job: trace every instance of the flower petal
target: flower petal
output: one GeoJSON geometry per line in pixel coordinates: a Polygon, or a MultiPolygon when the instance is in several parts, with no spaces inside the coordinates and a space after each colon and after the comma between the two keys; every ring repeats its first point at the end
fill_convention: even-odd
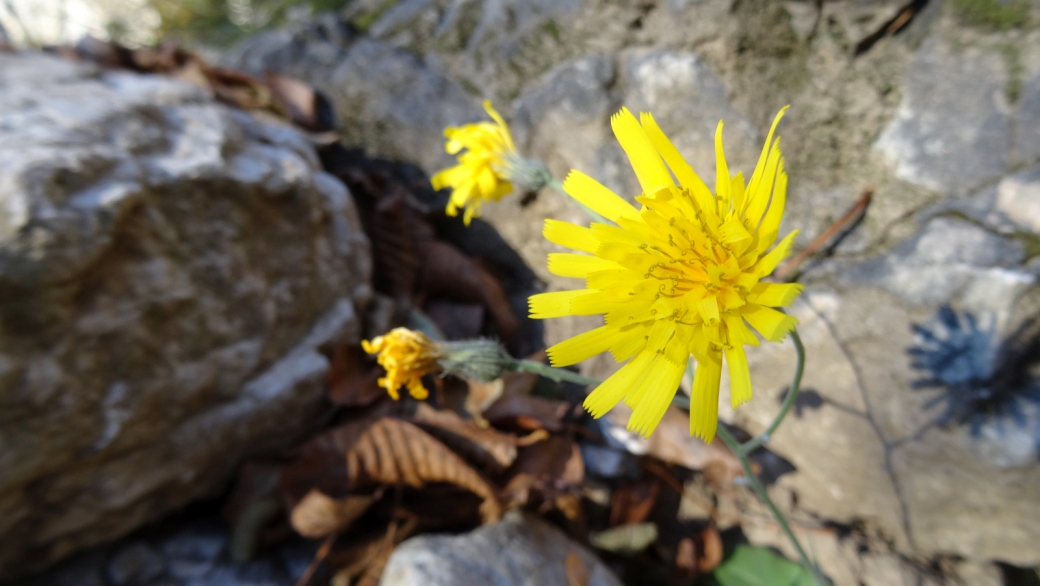
{"type": "Polygon", "coordinates": [[[679,383],[684,373],[686,364],[677,364],[659,357],[655,362],[649,375],[643,395],[628,421],[627,428],[645,437],[649,437],[659,423],[674,397],[678,388],[679,383]]]}
{"type": "Polygon", "coordinates": [[[778,342],[798,324],[797,319],[771,308],[755,304],[748,304],[741,308],[740,312],[745,320],[768,340],[778,342]]]}
{"type": "Polygon", "coordinates": [[[595,272],[619,268],[616,263],[593,256],[570,253],[549,253],[548,258],[548,269],[552,274],[563,277],[585,278],[595,272]]]}
{"type": "Polygon", "coordinates": [[[635,117],[627,108],[623,108],[611,117],[611,125],[615,135],[629,159],[644,194],[650,195],[667,186],[674,186],[673,180],[660,155],[635,117]]]}
{"type": "Polygon", "coordinates": [[[529,297],[530,318],[541,319],[574,315],[571,308],[574,299],[588,294],[593,291],[582,289],[584,290],[571,290],[537,294],[529,297]]]}
{"type": "Polygon", "coordinates": [[[718,419],[718,401],[722,367],[722,357],[720,351],[708,351],[702,359],[698,361],[695,372],[693,388],[691,395],[690,422],[690,434],[710,443],[715,435],[718,419]]]}
{"type": "Polygon", "coordinates": [[[600,243],[593,235],[590,229],[567,222],[546,218],[543,229],[543,236],[549,241],[559,245],[583,252],[595,253],[600,243]]]}
{"type": "Polygon", "coordinates": [[[752,398],[752,387],[749,368],[743,345],[738,343],[724,349],[725,357],[729,372],[731,403],[732,407],[736,408],[752,398]]]}
{"type": "Polygon", "coordinates": [[[647,368],[656,356],[652,353],[644,351],[608,378],[588,395],[582,404],[594,418],[598,418],[605,414],[619,403],[625,394],[647,374],[647,368]]]}
{"type": "Polygon", "coordinates": [[[576,200],[609,220],[616,222],[622,215],[637,217],[638,213],[634,207],[612,191],[587,175],[573,169],[568,175],[563,185],[565,192],[576,200]]]}
{"type": "Polygon", "coordinates": [[[555,367],[569,366],[606,351],[620,338],[618,328],[605,325],[577,335],[554,345],[547,350],[551,365],[555,367]]]}

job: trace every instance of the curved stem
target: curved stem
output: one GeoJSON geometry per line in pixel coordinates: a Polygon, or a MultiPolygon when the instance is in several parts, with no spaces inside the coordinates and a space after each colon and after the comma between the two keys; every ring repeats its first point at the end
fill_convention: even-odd
{"type": "Polygon", "coordinates": [[[549,186],[569,197],[587,213],[593,221],[603,223],[610,223],[608,220],[584,204],[567,194],[563,187],[562,183],[554,178],[549,182],[549,186]]]}
{"type": "Polygon", "coordinates": [[[791,409],[799,392],[805,364],[805,348],[796,330],[791,330],[790,335],[797,352],[797,363],[791,386],[785,398],[780,411],[769,426],[766,431],[741,445],[742,449],[748,453],[768,442],[773,434],[791,409]]]}
{"type": "Polygon", "coordinates": [[[747,453],[741,445],[728,431],[724,426],[719,426],[716,433],[738,458],[742,466],[746,480],[756,495],[769,509],[786,536],[796,550],[804,567],[810,571],[817,584],[823,584],[815,565],[811,561],[781,512],[769,496],[767,492],[751,468],[747,453]]]}
{"type": "Polygon", "coordinates": [[[602,381],[584,376],[562,368],[557,368],[538,362],[530,360],[515,360],[509,365],[508,369],[514,371],[535,373],[557,382],[565,381],[587,386],[600,384],[602,381]]]}

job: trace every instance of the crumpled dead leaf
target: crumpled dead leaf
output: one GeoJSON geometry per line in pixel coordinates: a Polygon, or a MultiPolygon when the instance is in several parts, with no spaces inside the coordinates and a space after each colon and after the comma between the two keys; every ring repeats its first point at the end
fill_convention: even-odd
{"type": "Polygon", "coordinates": [[[537,430],[524,437],[520,437],[491,428],[480,427],[473,421],[464,420],[455,412],[448,410],[437,410],[425,403],[420,403],[413,417],[415,422],[455,451],[497,471],[501,471],[511,465],[517,456],[517,447],[532,444],[548,437],[548,433],[543,430],[537,430]]]}
{"type": "Polygon", "coordinates": [[[367,511],[370,506],[380,497],[381,493],[369,496],[352,495],[340,500],[334,499],[313,488],[290,512],[290,523],[299,534],[307,538],[319,538],[342,531],[367,511]]]}
{"type": "Polygon", "coordinates": [[[387,396],[386,390],[378,385],[378,380],[384,373],[383,369],[373,360],[366,358],[366,353],[356,344],[344,343],[334,349],[329,372],[329,386],[326,397],[334,404],[346,407],[365,406],[387,396]]]}
{"type": "Polygon", "coordinates": [[[661,489],[661,484],[658,479],[651,477],[641,479],[622,485],[615,490],[611,498],[610,521],[611,526],[636,523],[640,523],[646,520],[654,506],[661,489]]]}
{"type": "Polygon", "coordinates": [[[528,502],[532,490],[536,490],[551,501],[557,496],[576,490],[584,480],[584,463],[577,444],[563,436],[551,436],[545,440],[519,450],[518,458],[509,472],[509,479],[503,491],[506,499],[513,504],[524,504],[528,502]]]}
{"type": "Polygon", "coordinates": [[[356,484],[368,481],[383,484],[404,484],[418,489],[430,482],[447,482],[469,490],[484,499],[480,512],[486,522],[495,522],[501,517],[502,511],[494,490],[479,474],[457,455],[441,443],[412,423],[395,418],[385,417],[370,425],[346,454],[347,470],[348,477],[356,484]]]}
{"type": "Polygon", "coordinates": [[[570,409],[570,405],[565,402],[528,395],[520,395],[502,394],[504,395],[484,411],[484,416],[489,422],[528,430],[545,429],[551,432],[557,432],[562,431],[564,427],[563,420],[570,409]]]}
{"type": "Polygon", "coordinates": [[[689,414],[674,405],[669,407],[658,426],[650,437],[645,439],[625,430],[625,424],[632,412],[627,406],[620,404],[603,419],[611,426],[607,434],[622,443],[630,452],[640,455],[648,455],[670,464],[676,464],[692,470],[703,470],[711,465],[718,479],[733,478],[744,474],[739,461],[723,443],[717,440],[709,444],[689,434],[689,414]]]}

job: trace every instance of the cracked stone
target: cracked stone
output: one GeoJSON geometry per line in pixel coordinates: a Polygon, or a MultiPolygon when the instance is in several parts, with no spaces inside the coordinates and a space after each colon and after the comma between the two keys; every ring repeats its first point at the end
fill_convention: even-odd
{"type": "MultiPolygon", "coordinates": [[[[994,276],[988,269],[1013,267],[1023,260],[1024,254],[1020,243],[1007,240],[984,229],[963,220],[947,218],[936,218],[927,222],[920,232],[885,255],[865,261],[847,271],[841,278],[846,283],[881,286],[911,305],[928,305],[946,302],[973,286],[982,286],[994,276]]],[[[1001,297],[1014,301],[1014,291],[1021,289],[1021,284],[1031,284],[1033,278],[1023,271],[1021,280],[1012,279],[1003,281],[1010,290],[1001,297]]]]}

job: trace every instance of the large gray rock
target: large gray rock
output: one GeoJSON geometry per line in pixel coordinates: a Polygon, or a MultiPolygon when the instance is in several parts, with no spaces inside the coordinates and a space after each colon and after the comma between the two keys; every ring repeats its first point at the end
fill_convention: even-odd
{"type": "Polygon", "coordinates": [[[308,140],[286,125],[265,122],[216,103],[190,85],[160,77],[110,72],[47,56],[29,53],[0,57],[0,479],[0,575],[25,572],[94,543],[109,540],[219,487],[241,456],[285,443],[308,428],[323,409],[323,384],[329,365],[320,350],[336,340],[358,338],[355,303],[366,295],[371,259],[348,191],[323,171],[308,140]]]}
{"type": "Polygon", "coordinates": [[[224,59],[229,66],[259,75],[270,70],[306,79],[331,100],[340,120],[340,132],[345,143],[384,156],[417,162],[432,170],[450,160],[443,153],[443,128],[485,117],[479,101],[443,72],[434,59],[427,59],[376,39],[355,36],[336,18],[329,16],[291,29],[266,32],[245,41],[224,59]]]}
{"type": "Polygon", "coordinates": [[[195,519],[153,535],[135,535],[109,545],[75,556],[51,569],[21,582],[21,586],[290,586],[303,575],[312,560],[318,543],[294,540],[263,552],[257,559],[242,563],[231,561],[229,529],[218,522],[195,519]]]}
{"type": "Polygon", "coordinates": [[[999,177],[1011,164],[1012,126],[1005,90],[1009,79],[1005,64],[998,53],[976,48],[955,47],[937,37],[932,37],[922,45],[911,62],[905,83],[903,99],[896,116],[878,139],[877,148],[893,164],[897,177],[933,190],[963,195],[999,177]]]}
{"type": "Polygon", "coordinates": [[[401,544],[388,559],[379,586],[536,586],[569,584],[564,567],[570,553],[576,554],[588,571],[588,586],[621,586],[620,582],[592,552],[570,539],[558,529],[537,518],[513,510],[498,523],[484,526],[467,534],[457,536],[427,535],[410,539],[401,544]]]}

